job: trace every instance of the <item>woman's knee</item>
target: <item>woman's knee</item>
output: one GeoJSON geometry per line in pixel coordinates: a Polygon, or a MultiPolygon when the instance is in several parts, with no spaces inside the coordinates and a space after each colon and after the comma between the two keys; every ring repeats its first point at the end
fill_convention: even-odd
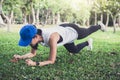
{"type": "Polygon", "coordinates": [[[81,52],[78,50],[69,50],[69,52],[75,54],[81,52]]]}

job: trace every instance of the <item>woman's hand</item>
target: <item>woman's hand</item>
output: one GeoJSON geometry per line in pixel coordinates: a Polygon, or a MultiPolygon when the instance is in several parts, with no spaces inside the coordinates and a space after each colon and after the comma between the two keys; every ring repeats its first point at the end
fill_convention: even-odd
{"type": "Polygon", "coordinates": [[[16,53],[10,61],[11,62],[19,62],[17,61],[22,58],[21,57],[20,55],[16,55],[16,53]]]}
{"type": "Polygon", "coordinates": [[[27,65],[30,66],[36,66],[36,62],[32,61],[31,59],[27,59],[26,62],[27,65]]]}
{"type": "Polygon", "coordinates": [[[16,59],[22,59],[20,55],[15,54],[13,57],[16,59]]]}

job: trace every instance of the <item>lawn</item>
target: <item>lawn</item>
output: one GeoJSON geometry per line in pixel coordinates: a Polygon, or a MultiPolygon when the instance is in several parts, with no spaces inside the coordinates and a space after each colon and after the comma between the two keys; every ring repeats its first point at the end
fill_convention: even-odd
{"type": "MultiPolygon", "coordinates": [[[[18,26],[19,27],[14,27],[13,31],[8,33],[9,32],[6,32],[4,28],[0,28],[0,80],[119,80],[120,78],[120,31],[118,31],[115,33],[113,33],[110,29],[106,32],[102,32],[100,31],[96,32],[88,37],[87,37],[84,39],[78,41],[74,41],[76,42],[76,44],[86,40],[91,37],[94,41],[93,45],[93,49],[92,51],[88,51],[85,47],[82,51],[75,55],[71,55],[67,52],[63,46],[59,47],[58,48],[57,55],[57,59],[55,63],[56,64],[39,67],[40,66],[34,67],[28,66],[25,64],[25,60],[22,60],[17,63],[14,63],[10,62],[10,60],[13,56],[15,54],[19,54],[21,55],[26,53],[30,51],[30,47],[24,47],[26,48],[20,47],[18,46],[19,34],[18,32],[20,27],[18,26]]],[[[48,58],[49,48],[44,47],[40,45],[39,44],[39,48],[37,52],[37,56],[33,58],[32,59],[32,60],[37,61],[42,61],[47,59],[48,58]]]]}

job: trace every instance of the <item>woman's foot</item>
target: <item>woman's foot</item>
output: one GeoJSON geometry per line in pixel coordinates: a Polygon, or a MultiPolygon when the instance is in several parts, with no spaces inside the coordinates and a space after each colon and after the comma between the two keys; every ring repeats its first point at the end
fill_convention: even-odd
{"type": "Polygon", "coordinates": [[[92,50],[93,48],[93,44],[92,46],[93,42],[93,39],[91,38],[89,39],[88,40],[88,45],[87,50],[92,50]]]}
{"type": "Polygon", "coordinates": [[[102,26],[101,27],[101,31],[105,32],[106,30],[106,28],[104,24],[100,21],[99,20],[98,25],[102,26]]]}

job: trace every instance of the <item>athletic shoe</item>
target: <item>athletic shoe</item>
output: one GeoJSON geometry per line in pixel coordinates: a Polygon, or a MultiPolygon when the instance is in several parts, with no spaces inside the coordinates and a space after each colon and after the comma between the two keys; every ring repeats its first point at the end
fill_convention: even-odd
{"type": "Polygon", "coordinates": [[[69,52],[70,55],[73,55],[74,53],[69,52]]]}
{"type": "Polygon", "coordinates": [[[87,50],[91,50],[92,52],[93,47],[92,42],[93,44],[93,39],[91,37],[89,40],[88,38],[88,43],[87,50]]]}
{"type": "Polygon", "coordinates": [[[101,27],[101,31],[105,32],[106,30],[106,28],[104,24],[100,21],[98,21],[98,25],[102,26],[101,27]]]}

